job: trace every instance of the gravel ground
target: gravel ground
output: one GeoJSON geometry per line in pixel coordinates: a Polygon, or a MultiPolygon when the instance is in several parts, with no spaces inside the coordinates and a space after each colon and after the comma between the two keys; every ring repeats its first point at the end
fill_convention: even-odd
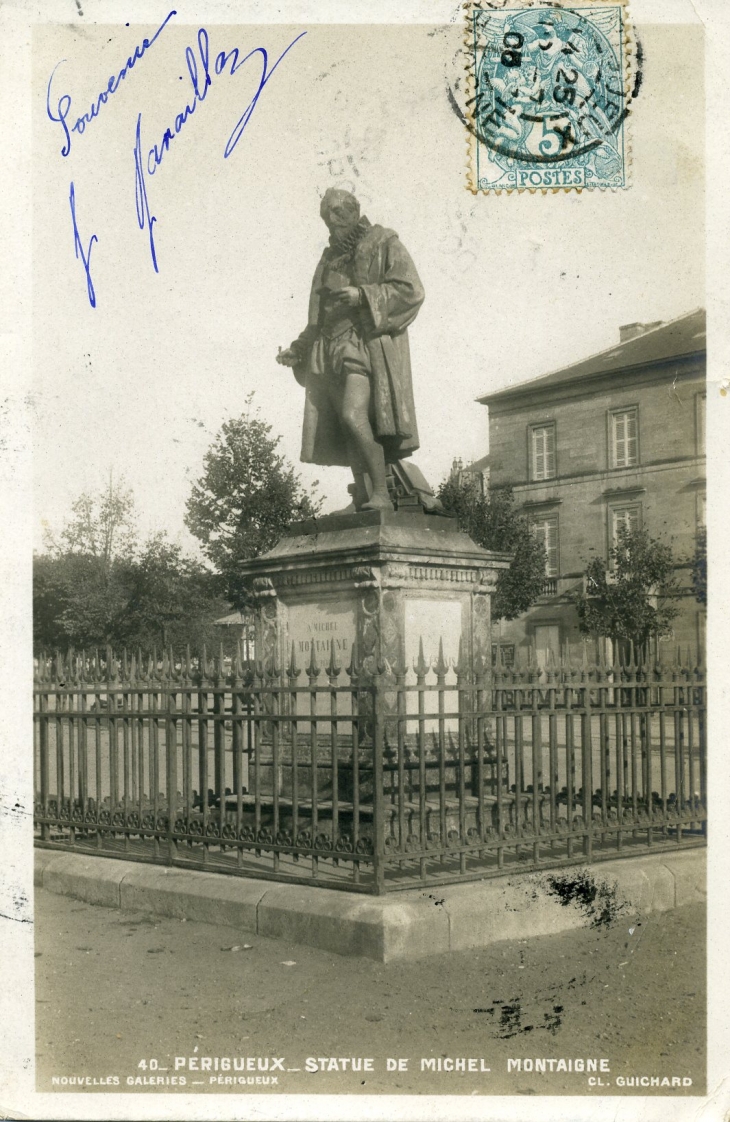
{"type": "Polygon", "coordinates": [[[689,908],[642,917],[617,917],[611,924],[560,934],[411,962],[383,965],[254,936],[234,929],[95,907],[39,889],[36,896],[37,1087],[38,1091],[275,1093],[572,1094],[705,1094],[705,919],[701,909],[689,908]],[[610,1070],[591,1074],[565,1070],[524,1071],[525,1060],[605,1060],[610,1070]],[[621,1080],[642,1076],[684,1080],[683,1086],[622,1085],[621,1080]],[[473,1060],[476,1070],[431,1070],[459,1059],[473,1060]],[[247,1057],[250,1070],[231,1070],[240,1057],[247,1057]],[[253,1079],[253,1083],[210,1082],[219,1079],[253,1079]],[[360,1071],[343,1061],[362,1060],[360,1071]]]}

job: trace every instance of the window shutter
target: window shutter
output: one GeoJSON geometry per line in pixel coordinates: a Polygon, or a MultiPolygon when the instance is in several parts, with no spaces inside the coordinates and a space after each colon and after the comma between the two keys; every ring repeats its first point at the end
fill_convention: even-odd
{"type": "Polygon", "coordinates": [[[554,425],[535,428],[532,431],[532,479],[541,480],[551,478],[555,475],[555,438],[554,425]]]}
{"type": "Polygon", "coordinates": [[[624,412],[612,414],[613,438],[613,466],[617,468],[630,466],[638,463],[638,438],[637,415],[635,408],[624,412]]]}
{"type": "Polygon", "coordinates": [[[547,519],[545,526],[546,531],[545,540],[547,559],[546,576],[556,576],[558,573],[558,523],[556,518],[547,519]]]}
{"type": "Polygon", "coordinates": [[[626,436],[626,464],[627,466],[636,464],[638,459],[637,422],[637,413],[633,410],[625,414],[626,436]]]}
{"type": "Polygon", "coordinates": [[[625,438],[625,414],[614,414],[614,466],[619,467],[625,466],[626,443],[625,438]]]}
{"type": "Polygon", "coordinates": [[[555,474],[555,428],[551,426],[544,429],[545,447],[545,478],[552,478],[555,474]]]}
{"type": "Polygon", "coordinates": [[[533,477],[541,480],[544,476],[545,461],[544,446],[544,430],[536,428],[533,432],[533,477]]]}

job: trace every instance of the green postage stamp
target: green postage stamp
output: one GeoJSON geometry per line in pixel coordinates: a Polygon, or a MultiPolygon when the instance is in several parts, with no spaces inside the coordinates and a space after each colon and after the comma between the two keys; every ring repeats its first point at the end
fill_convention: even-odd
{"type": "Polygon", "coordinates": [[[626,10],[621,2],[565,7],[557,4],[531,5],[484,0],[467,6],[466,43],[469,90],[469,188],[475,192],[585,188],[622,188],[628,185],[629,147],[625,123],[632,91],[630,81],[633,53],[626,10]]]}

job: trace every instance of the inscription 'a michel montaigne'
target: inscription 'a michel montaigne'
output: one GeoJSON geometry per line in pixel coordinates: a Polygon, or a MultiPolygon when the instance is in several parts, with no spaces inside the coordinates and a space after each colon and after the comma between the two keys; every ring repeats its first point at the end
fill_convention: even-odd
{"type": "Polygon", "coordinates": [[[308,638],[298,639],[298,651],[303,654],[309,653],[313,648],[315,652],[329,652],[333,642],[336,651],[347,652],[352,644],[349,637],[338,633],[338,621],[321,621],[307,623],[308,638]]]}

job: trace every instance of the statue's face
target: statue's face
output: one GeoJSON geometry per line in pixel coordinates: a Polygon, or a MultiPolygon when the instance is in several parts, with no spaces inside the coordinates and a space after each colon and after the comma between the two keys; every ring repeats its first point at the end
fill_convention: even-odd
{"type": "Polygon", "coordinates": [[[357,209],[345,198],[341,200],[334,200],[323,208],[322,217],[329,231],[335,238],[339,239],[349,233],[357,223],[359,217],[357,209]]]}

